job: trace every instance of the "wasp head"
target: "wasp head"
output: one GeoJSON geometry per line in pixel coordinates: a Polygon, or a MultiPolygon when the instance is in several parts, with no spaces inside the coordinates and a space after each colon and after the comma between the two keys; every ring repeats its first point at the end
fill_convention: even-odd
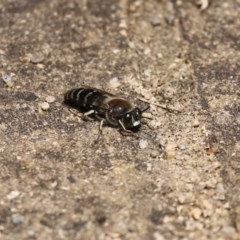
{"type": "Polygon", "coordinates": [[[122,127],[126,129],[137,129],[139,128],[141,124],[142,112],[139,108],[135,108],[130,111],[124,114],[120,120],[123,126],[122,127]]]}

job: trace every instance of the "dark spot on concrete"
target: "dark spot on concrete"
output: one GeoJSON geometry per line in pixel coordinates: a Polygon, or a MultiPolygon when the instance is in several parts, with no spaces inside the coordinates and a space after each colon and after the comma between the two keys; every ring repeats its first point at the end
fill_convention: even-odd
{"type": "Polygon", "coordinates": [[[106,222],[107,218],[104,212],[100,210],[94,212],[96,222],[100,225],[102,225],[106,222]]]}
{"type": "Polygon", "coordinates": [[[71,221],[65,224],[63,228],[66,230],[74,230],[78,232],[79,231],[85,226],[86,222],[87,221],[78,220],[80,221],[71,221]]]}
{"type": "Polygon", "coordinates": [[[152,222],[157,225],[162,224],[163,218],[166,216],[171,215],[173,214],[171,210],[167,209],[160,211],[161,210],[157,210],[153,208],[151,213],[149,217],[152,222]]]}

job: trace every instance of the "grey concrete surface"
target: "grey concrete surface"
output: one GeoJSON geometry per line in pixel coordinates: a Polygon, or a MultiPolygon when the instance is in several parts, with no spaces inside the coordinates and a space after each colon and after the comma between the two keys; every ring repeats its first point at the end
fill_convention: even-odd
{"type": "Polygon", "coordinates": [[[70,0],[34,1],[0,0],[0,190],[0,239],[105,239],[151,239],[155,240],[172,239],[239,239],[240,223],[240,164],[240,112],[239,108],[240,64],[240,0],[212,0],[206,10],[201,10],[196,1],[118,0],[70,0]],[[97,142],[99,121],[83,121],[80,112],[75,114],[62,104],[64,93],[69,89],[86,85],[105,90],[115,94],[124,96],[141,108],[151,105],[146,122],[136,135],[122,135],[117,129],[105,126],[101,137],[97,142]]]}

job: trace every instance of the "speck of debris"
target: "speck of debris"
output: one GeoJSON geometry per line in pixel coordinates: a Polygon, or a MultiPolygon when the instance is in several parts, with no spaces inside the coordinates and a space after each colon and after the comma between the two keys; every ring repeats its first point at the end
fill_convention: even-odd
{"type": "Polygon", "coordinates": [[[118,49],[114,49],[113,52],[115,54],[117,54],[121,51],[118,49]]]}
{"type": "Polygon", "coordinates": [[[10,74],[11,75],[5,74],[2,75],[2,80],[6,83],[7,87],[11,88],[12,86],[13,88],[14,82],[15,80],[16,82],[16,79],[14,75],[10,74]]]}
{"type": "Polygon", "coordinates": [[[152,163],[146,163],[147,169],[145,170],[149,171],[152,171],[152,163]]]}
{"type": "Polygon", "coordinates": [[[15,225],[23,223],[25,219],[23,215],[17,213],[12,215],[12,221],[14,225],[15,223],[15,225]]]}
{"type": "Polygon", "coordinates": [[[183,144],[179,144],[179,146],[178,146],[181,151],[182,149],[182,151],[186,149],[186,146],[183,144]]]}
{"type": "Polygon", "coordinates": [[[194,119],[192,123],[192,126],[195,127],[199,127],[199,123],[200,124],[198,119],[194,119]]]}
{"type": "Polygon", "coordinates": [[[149,55],[151,53],[151,49],[147,47],[144,49],[144,55],[149,55]]]}
{"type": "Polygon", "coordinates": [[[148,144],[147,140],[141,139],[140,138],[139,145],[140,149],[143,149],[147,148],[148,144]]]}
{"type": "Polygon", "coordinates": [[[119,87],[121,84],[118,79],[119,78],[115,77],[111,79],[110,78],[110,83],[111,87],[115,89],[119,87]]]}
{"type": "Polygon", "coordinates": [[[36,234],[37,233],[33,230],[28,230],[28,235],[30,238],[34,238],[36,234]]]}
{"type": "Polygon", "coordinates": [[[127,37],[127,31],[123,29],[124,30],[122,30],[119,32],[121,36],[126,37],[127,37]]]}
{"type": "Polygon", "coordinates": [[[127,23],[125,19],[123,20],[119,23],[119,27],[123,29],[126,29],[127,27],[127,23]]]}
{"type": "Polygon", "coordinates": [[[21,61],[25,63],[30,63],[32,58],[32,54],[28,53],[26,55],[20,58],[21,61]]]}
{"type": "Polygon", "coordinates": [[[50,106],[49,107],[49,103],[45,102],[43,102],[43,104],[42,102],[40,106],[43,111],[47,111],[48,110],[50,106]]]}
{"type": "Polygon", "coordinates": [[[155,150],[153,150],[150,152],[150,156],[153,158],[155,158],[159,156],[159,154],[160,156],[159,151],[155,150]]]}
{"type": "Polygon", "coordinates": [[[170,148],[166,148],[165,152],[166,150],[166,155],[168,160],[172,160],[176,157],[176,153],[175,153],[174,149],[170,148]]]}
{"type": "Polygon", "coordinates": [[[196,220],[197,220],[201,217],[202,213],[201,209],[200,209],[196,207],[192,209],[190,213],[191,216],[196,220]]]}
{"type": "Polygon", "coordinates": [[[143,115],[146,119],[147,118],[151,119],[153,117],[151,112],[144,112],[143,115]]]}
{"type": "Polygon", "coordinates": [[[161,94],[164,98],[165,99],[170,101],[171,100],[172,100],[175,95],[176,94],[175,89],[172,88],[167,86],[168,87],[163,88],[161,94]]]}
{"type": "Polygon", "coordinates": [[[174,15],[170,14],[165,17],[165,21],[168,25],[173,26],[174,25],[174,21],[175,19],[174,15]]]}
{"type": "Polygon", "coordinates": [[[15,199],[16,198],[20,195],[20,192],[16,190],[15,191],[11,191],[7,196],[8,199],[11,200],[15,199]]]}
{"type": "Polygon", "coordinates": [[[226,235],[230,236],[234,236],[236,233],[236,231],[234,227],[230,226],[225,226],[225,228],[224,226],[222,230],[226,235]]]}
{"type": "Polygon", "coordinates": [[[34,63],[39,63],[43,62],[44,58],[44,55],[40,52],[34,52],[31,57],[31,62],[34,63]]]}
{"type": "Polygon", "coordinates": [[[155,240],[165,240],[165,239],[160,233],[156,232],[155,231],[154,235],[153,235],[155,240]]]}
{"type": "Polygon", "coordinates": [[[208,8],[209,6],[209,0],[198,0],[197,3],[197,5],[199,5],[201,11],[202,11],[208,8]]]}
{"type": "Polygon", "coordinates": [[[45,65],[44,67],[44,64],[39,63],[36,65],[38,69],[44,69],[45,65]]]}
{"type": "Polygon", "coordinates": [[[55,102],[56,98],[55,100],[55,97],[51,96],[47,96],[45,99],[47,103],[51,103],[55,102]]]}
{"type": "Polygon", "coordinates": [[[157,27],[155,26],[160,26],[161,23],[161,19],[158,17],[156,17],[152,19],[151,22],[152,26],[157,27]]]}
{"type": "Polygon", "coordinates": [[[6,83],[10,81],[12,81],[11,76],[7,75],[8,74],[3,74],[2,76],[2,80],[6,83]]]}

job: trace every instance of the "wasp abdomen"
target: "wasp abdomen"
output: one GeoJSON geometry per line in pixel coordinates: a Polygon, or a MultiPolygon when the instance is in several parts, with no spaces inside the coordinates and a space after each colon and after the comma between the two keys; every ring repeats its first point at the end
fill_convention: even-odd
{"type": "Polygon", "coordinates": [[[94,109],[95,107],[99,105],[99,102],[103,100],[105,98],[103,94],[94,89],[86,88],[80,88],[76,89],[73,89],[69,91],[65,94],[65,96],[64,100],[66,104],[70,105],[88,110],[94,109]]]}

